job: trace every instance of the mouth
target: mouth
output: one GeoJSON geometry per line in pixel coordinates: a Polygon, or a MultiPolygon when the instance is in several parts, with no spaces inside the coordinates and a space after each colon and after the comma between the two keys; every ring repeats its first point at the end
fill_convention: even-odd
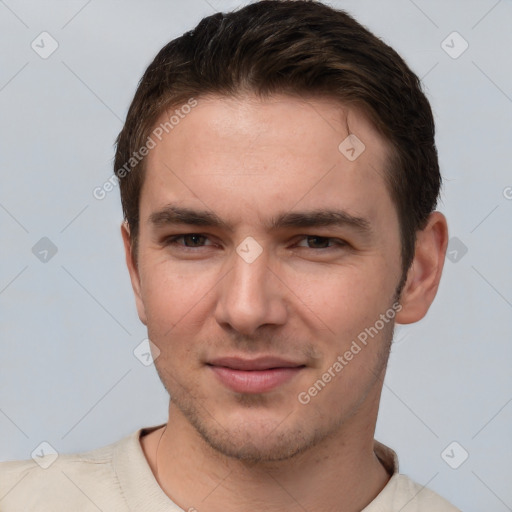
{"type": "Polygon", "coordinates": [[[236,392],[241,393],[261,393],[270,391],[288,382],[302,371],[307,365],[274,357],[262,357],[255,359],[247,359],[235,357],[227,357],[213,360],[207,363],[208,366],[223,385],[236,392]]]}

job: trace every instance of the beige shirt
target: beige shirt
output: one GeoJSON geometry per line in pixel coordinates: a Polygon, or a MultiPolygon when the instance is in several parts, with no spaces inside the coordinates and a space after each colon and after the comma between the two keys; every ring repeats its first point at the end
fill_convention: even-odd
{"type": "MultiPolygon", "coordinates": [[[[158,425],[138,430],[117,442],[101,448],[81,453],[60,455],[46,469],[42,468],[50,455],[38,459],[39,464],[33,460],[0,462],[0,512],[122,512],[184,512],[160,488],[144,455],[140,441],[140,436],[162,426],[158,425]]],[[[392,475],[386,486],[379,494],[362,512],[461,512],[435,493],[398,473],[398,461],[395,452],[376,440],[373,451],[392,475]]]]}

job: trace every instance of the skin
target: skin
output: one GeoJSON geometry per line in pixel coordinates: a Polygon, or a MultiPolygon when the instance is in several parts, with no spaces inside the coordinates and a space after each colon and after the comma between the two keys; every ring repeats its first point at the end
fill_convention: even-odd
{"type": "MultiPolygon", "coordinates": [[[[362,113],[326,99],[306,99],[277,95],[263,100],[247,94],[236,98],[216,97],[200,98],[197,106],[149,152],[141,200],[137,263],[131,248],[129,226],[120,226],[140,320],[147,326],[149,338],[161,352],[154,361],[161,380],[171,396],[168,425],[140,439],[147,460],[164,492],[185,511],[193,507],[199,511],[302,510],[355,512],[367,506],[384,487],[390,476],[372,451],[378,408],[393,331],[392,320],[305,406],[297,400],[298,394],[309,389],[365,329],[371,326],[397,301],[395,294],[402,275],[398,218],[383,178],[389,146],[362,113]],[[289,381],[265,393],[236,393],[222,384],[205,362],[230,355],[252,358],[262,355],[279,356],[306,366],[289,381]],[[270,231],[268,221],[283,213],[309,211],[334,208],[366,220],[370,230],[363,233],[349,225],[300,227],[290,226],[270,231]],[[186,224],[155,226],[148,221],[151,214],[168,204],[214,213],[232,228],[186,224]],[[365,144],[365,151],[352,163],[337,148],[348,135],[347,128],[365,144]],[[248,235],[262,247],[261,255],[249,264],[235,250],[248,235]],[[192,233],[203,236],[175,239],[173,244],[164,245],[170,237],[192,233]]],[[[401,310],[394,319],[400,323],[416,322],[425,315],[438,289],[448,238],[446,220],[440,212],[433,212],[425,229],[418,233],[415,257],[400,297],[401,310]]]]}

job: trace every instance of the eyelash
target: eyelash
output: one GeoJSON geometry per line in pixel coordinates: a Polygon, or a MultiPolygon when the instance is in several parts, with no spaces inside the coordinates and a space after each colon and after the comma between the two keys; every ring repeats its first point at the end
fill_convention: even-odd
{"type": "MultiPolygon", "coordinates": [[[[301,240],[308,239],[318,239],[324,241],[334,241],[334,244],[328,247],[315,248],[309,247],[302,247],[304,248],[316,251],[321,250],[331,250],[336,248],[337,245],[339,249],[340,248],[347,247],[349,244],[343,240],[331,237],[327,237],[316,235],[301,235],[301,240]]],[[[177,246],[183,249],[187,250],[191,250],[198,249],[206,246],[202,245],[194,247],[190,247],[177,243],[178,240],[193,236],[208,239],[207,235],[205,235],[198,233],[188,233],[184,234],[172,236],[164,240],[163,244],[166,246],[177,246]]]]}

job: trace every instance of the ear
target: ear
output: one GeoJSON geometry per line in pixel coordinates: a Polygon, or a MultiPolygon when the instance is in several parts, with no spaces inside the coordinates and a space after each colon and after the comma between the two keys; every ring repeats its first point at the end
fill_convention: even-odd
{"type": "Polygon", "coordinates": [[[437,211],[430,214],[426,227],[417,233],[414,259],[408,272],[407,279],[401,294],[400,301],[402,308],[396,315],[396,322],[400,324],[407,324],[417,322],[425,316],[436,295],[442,273],[448,241],[448,230],[445,216],[437,211]]]}
{"type": "Polygon", "coordinates": [[[135,256],[132,252],[132,247],[130,237],[130,229],[127,221],[124,221],[121,225],[121,233],[124,245],[126,262],[130,276],[132,286],[134,293],[139,318],[144,325],[147,325],[147,318],[141,292],[141,285],[138,267],[135,262],[136,260],[135,256]]]}

